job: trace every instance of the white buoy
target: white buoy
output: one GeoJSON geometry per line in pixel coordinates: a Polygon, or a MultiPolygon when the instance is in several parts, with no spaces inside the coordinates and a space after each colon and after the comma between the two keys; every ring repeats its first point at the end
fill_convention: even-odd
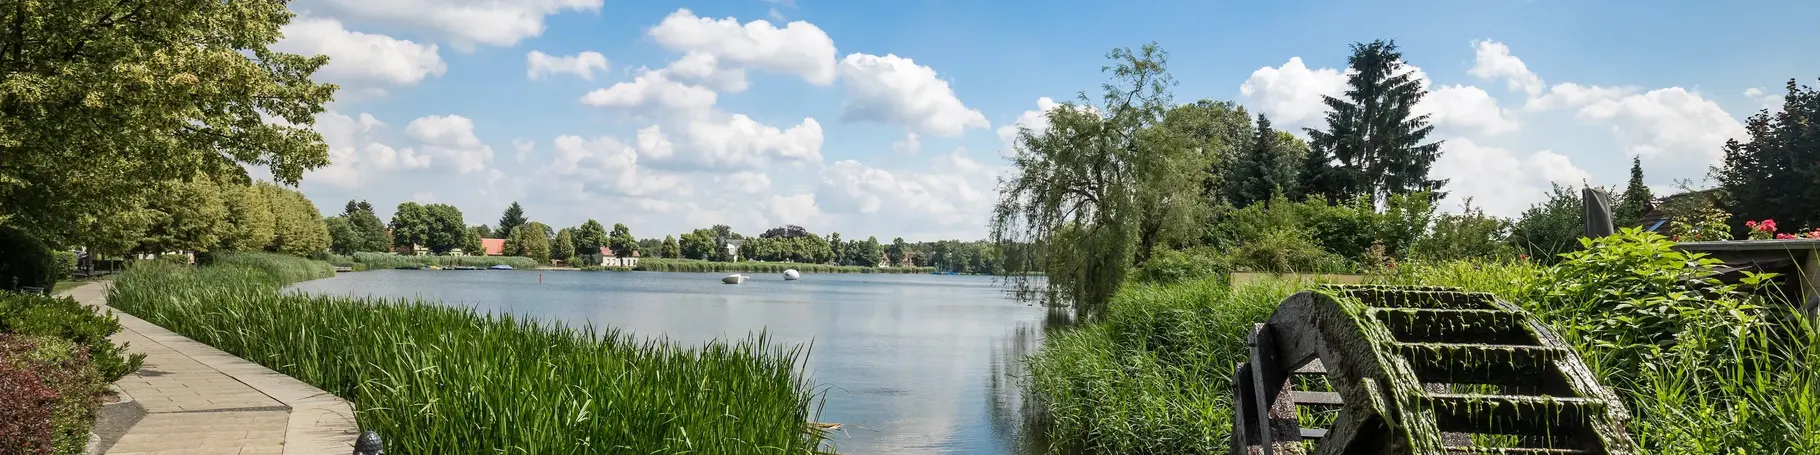
{"type": "Polygon", "coordinates": [[[783,276],[786,281],[792,281],[800,279],[800,274],[797,270],[793,269],[788,269],[783,272],[783,276]]]}
{"type": "Polygon", "coordinates": [[[749,278],[743,275],[737,274],[733,274],[727,276],[722,279],[723,283],[728,284],[741,284],[749,278]]]}

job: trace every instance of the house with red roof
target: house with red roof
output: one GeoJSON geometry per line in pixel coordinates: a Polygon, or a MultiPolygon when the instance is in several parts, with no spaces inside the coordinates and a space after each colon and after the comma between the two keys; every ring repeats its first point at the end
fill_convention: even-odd
{"type": "Polygon", "coordinates": [[[629,257],[619,257],[608,247],[602,246],[599,252],[601,260],[600,266],[607,267],[618,267],[631,268],[636,267],[640,255],[638,251],[633,251],[629,257]]]}
{"type": "Polygon", "coordinates": [[[483,247],[482,255],[487,256],[498,256],[503,255],[505,244],[505,239],[491,238],[482,238],[480,240],[483,247]]]}

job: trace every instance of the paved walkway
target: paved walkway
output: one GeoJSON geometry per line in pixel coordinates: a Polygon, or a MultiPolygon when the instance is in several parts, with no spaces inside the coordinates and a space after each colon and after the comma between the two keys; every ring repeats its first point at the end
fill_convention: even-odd
{"type": "MultiPolygon", "coordinates": [[[[125,328],[112,339],[130,344],[129,351],[148,354],[143,369],[114,383],[147,411],[106,453],[121,455],[175,454],[198,455],[306,455],[351,453],[357,431],[350,403],[308,384],[174,333],[120,311],[113,311],[125,328]]],[[[82,303],[112,310],[104,305],[109,282],[83,285],[64,292],[82,303]]]]}

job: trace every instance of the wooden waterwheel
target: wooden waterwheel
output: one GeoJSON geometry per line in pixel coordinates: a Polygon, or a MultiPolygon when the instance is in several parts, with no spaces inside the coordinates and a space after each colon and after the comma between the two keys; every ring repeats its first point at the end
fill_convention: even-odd
{"type": "Polygon", "coordinates": [[[1628,416],[1617,396],[1599,384],[1575,352],[1536,319],[1490,294],[1435,287],[1328,286],[1290,296],[1265,323],[1256,325],[1250,341],[1250,360],[1236,371],[1233,455],[1335,454],[1382,455],[1522,454],[1527,455],[1617,455],[1637,452],[1623,428],[1628,416]],[[1323,421],[1326,428],[1303,428],[1307,421],[1323,421]]]}

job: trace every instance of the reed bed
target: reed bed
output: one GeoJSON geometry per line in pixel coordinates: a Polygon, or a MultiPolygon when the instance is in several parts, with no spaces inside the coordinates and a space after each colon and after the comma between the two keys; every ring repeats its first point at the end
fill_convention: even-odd
{"type": "Polygon", "coordinates": [[[924,274],[934,272],[934,267],[882,267],[838,266],[822,264],[754,261],[722,262],[686,259],[671,259],[645,258],[639,260],[638,265],[633,269],[642,271],[679,272],[733,272],[780,273],[791,268],[803,273],[871,273],[924,274]]]}
{"type": "Polygon", "coordinates": [[[388,253],[378,253],[362,252],[354,254],[352,258],[354,263],[365,269],[388,269],[400,267],[426,267],[430,266],[449,267],[463,266],[472,267],[490,267],[496,265],[507,265],[517,269],[532,269],[544,266],[532,258],[512,256],[407,256],[388,253]]]}
{"type": "Polygon", "coordinates": [[[435,302],[308,295],[281,292],[281,286],[300,275],[295,265],[257,263],[264,257],[246,257],[195,270],[155,263],[138,266],[119,278],[109,298],[110,305],[197,340],[307,382],[353,402],[360,428],[379,431],[390,454],[494,454],[681,453],[702,454],[814,453],[824,448],[825,435],[807,425],[819,412],[819,396],[803,375],[804,348],[776,346],[763,335],[691,348],[660,340],[639,340],[614,329],[572,328],[549,322],[443,306],[435,302]]]}

